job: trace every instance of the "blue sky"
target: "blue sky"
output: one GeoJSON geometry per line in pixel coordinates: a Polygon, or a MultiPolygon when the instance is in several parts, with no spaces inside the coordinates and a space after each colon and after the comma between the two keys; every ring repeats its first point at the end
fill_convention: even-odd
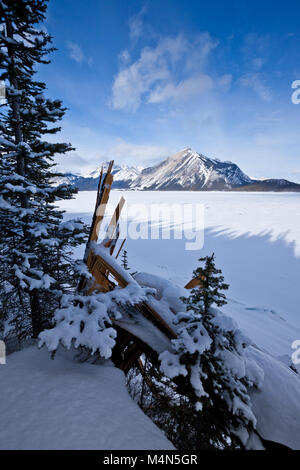
{"type": "Polygon", "coordinates": [[[300,182],[300,105],[291,104],[292,82],[300,78],[300,42],[299,19],[300,7],[296,2],[250,1],[151,0],[147,2],[135,0],[50,0],[46,28],[54,37],[54,44],[59,50],[52,55],[51,65],[41,67],[39,75],[47,84],[50,97],[61,98],[69,109],[63,121],[61,139],[71,141],[77,151],[64,159],[63,168],[76,172],[86,171],[104,160],[113,158],[120,164],[150,165],[187,146],[208,156],[236,162],[248,175],[258,177],[281,177],[300,182]]]}

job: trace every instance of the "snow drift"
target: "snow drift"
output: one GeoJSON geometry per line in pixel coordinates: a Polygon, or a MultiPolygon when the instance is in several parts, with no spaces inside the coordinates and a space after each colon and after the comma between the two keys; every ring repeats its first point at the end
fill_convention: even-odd
{"type": "Polygon", "coordinates": [[[7,357],[7,364],[0,369],[1,389],[0,414],[1,418],[0,441],[0,449],[12,450],[33,449],[111,449],[150,449],[154,450],[173,449],[172,445],[162,433],[131,399],[127,391],[123,373],[112,365],[111,361],[105,361],[102,366],[72,361],[72,354],[60,349],[52,361],[47,349],[39,350],[35,347],[30,347],[7,357]]]}

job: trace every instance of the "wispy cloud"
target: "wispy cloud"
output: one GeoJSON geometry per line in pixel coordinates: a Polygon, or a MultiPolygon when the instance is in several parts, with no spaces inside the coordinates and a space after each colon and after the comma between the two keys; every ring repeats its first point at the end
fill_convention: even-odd
{"type": "Polygon", "coordinates": [[[254,70],[260,70],[266,61],[266,59],[261,57],[256,57],[252,59],[252,63],[251,64],[254,70]]]}
{"type": "Polygon", "coordinates": [[[86,174],[105,161],[109,158],[114,160],[119,164],[125,164],[146,167],[154,164],[166,158],[176,150],[176,149],[163,146],[147,144],[135,144],[119,138],[118,138],[109,145],[93,156],[90,152],[88,160],[84,158],[76,152],[71,152],[62,163],[60,158],[55,159],[59,166],[59,171],[86,174]]]}
{"type": "Polygon", "coordinates": [[[148,99],[148,103],[158,103],[172,99],[175,101],[184,101],[194,96],[209,90],[213,87],[213,80],[207,75],[203,74],[199,74],[199,75],[191,77],[185,80],[180,81],[177,85],[172,82],[170,82],[165,85],[161,86],[157,86],[151,93],[148,99]]]}
{"type": "Polygon", "coordinates": [[[142,36],[143,28],[143,24],[140,18],[138,17],[134,17],[129,21],[130,29],[130,38],[134,41],[135,41],[142,36]]]}
{"type": "Polygon", "coordinates": [[[89,165],[89,161],[88,161],[76,152],[71,152],[67,154],[66,158],[62,161],[60,156],[55,157],[54,160],[59,166],[60,171],[66,172],[79,173],[81,172],[83,168],[89,165]]]}
{"type": "Polygon", "coordinates": [[[138,162],[143,164],[144,166],[148,164],[153,164],[153,163],[169,156],[171,152],[169,148],[164,146],[146,145],[133,144],[122,139],[118,139],[118,140],[113,146],[109,148],[109,153],[116,161],[120,161],[126,163],[134,163],[138,162]]]}
{"type": "Polygon", "coordinates": [[[268,53],[270,46],[270,39],[269,35],[265,34],[258,34],[253,32],[245,35],[243,43],[243,50],[246,61],[252,60],[256,58],[263,58],[265,61],[265,57],[268,53]]]}
{"type": "Polygon", "coordinates": [[[270,45],[270,39],[268,35],[260,35],[256,33],[250,33],[245,35],[242,47],[244,63],[244,71],[237,82],[244,88],[252,89],[259,97],[263,102],[271,102],[272,98],[272,93],[270,88],[268,87],[264,78],[263,68],[267,61],[270,45]]]}
{"type": "MultiPolygon", "coordinates": [[[[204,64],[211,52],[219,44],[207,33],[203,33],[191,42],[182,34],[175,37],[160,38],[155,46],[142,48],[138,59],[126,67],[121,68],[114,80],[112,90],[112,109],[122,109],[128,111],[136,111],[143,101],[150,103],[159,103],[169,100],[180,101],[199,94],[212,88],[213,84],[212,78],[203,72],[204,64]],[[178,66],[180,71],[186,77],[178,76],[178,66]]],[[[229,76],[222,81],[224,86],[229,86],[229,76]]]]}
{"type": "Polygon", "coordinates": [[[82,49],[78,44],[71,41],[67,41],[67,46],[69,50],[70,54],[70,57],[75,61],[80,64],[84,62],[86,62],[90,65],[93,61],[92,57],[91,56],[87,57],[84,53],[82,49]]]}
{"type": "Polygon", "coordinates": [[[142,97],[145,93],[149,92],[152,86],[156,83],[170,79],[170,64],[177,61],[182,55],[185,48],[184,40],[180,35],[176,38],[169,38],[161,40],[157,46],[153,48],[147,47],[143,48],[139,58],[129,66],[121,70],[115,78],[112,90],[112,105],[114,109],[125,109],[129,111],[134,111],[140,106],[142,97]]]}
{"type": "Polygon", "coordinates": [[[249,73],[242,76],[239,81],[242,87],[253,89],[253,90],[262,100],[266,102],[270,102],[272,99],[272,95],[271,91],[268,86],[267,86],[259,73],[249,73]]]}
{"type": "Polygon", "coordinates": [[[83,51],[79,45],[70,41],[68,41],[67,44],[67,46],[70,52],[70,57],[74,60],[79,63],[82,63],[84,59],[84,56],[83,51]]]}
{"type": "Polygon", "coordinates": [[[139,13],[131,17],[128,22],[130,34],[130,38],[133,43],[137,42],[143,35],[144,27],[143,21],[142,18],[143,16],[146,12],[146,7],[144,6],[139,12],[139,13]]]}
{"type": "Polygon", "coordinates": [[[218,78],[217,84],[218,88],[219,88],[225,92],[229,91],[230,88],[232,83],[233,78],[231,74],[225,74],[222,76],[218,78]]]}
{"type": "Polygon", "coordinates": [[[122,51],[121,51],[119,55],[119,58],[120,62],[126,65],[127,64],[130,62],[131,58],[129,51],[126,49],[122,51]]]}

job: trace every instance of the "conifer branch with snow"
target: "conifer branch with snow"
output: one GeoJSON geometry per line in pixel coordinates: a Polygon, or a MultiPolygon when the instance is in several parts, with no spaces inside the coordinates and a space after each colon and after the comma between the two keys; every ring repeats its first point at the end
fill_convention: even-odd
{"type": "Polygon", "coordinates": [[[59,306],[61,295],[69,291],[75,281],[74,266],[71,256],[73,247],[85,241],[86,229],[82,222],[78,220],[68,226],[62,223],[63,213],[56,208],[55,203],[62,198],[69,199],[73,197],[74,189],[64,184],[55,188],[50,182],[60,174],[55,171],[53,158],[59,154],[64,155],[73,148],[69,143],[51,143],[46,140],[47,133],[53,135],[60,131],[60,127],[55,124],[64,117],[65,109],[60,100],[52,100],[45,97],[46,84],[35,79],[37,65],[50,63],[48,56],[54,49],[51,44],[53,38],[40,27],[45,17],[48,2],[44,0],[0,0],[0,21],[2,28],[0,35],[0,80],[5,81],[7,101],[0,107],[0,127],[1,131],[0,146],[1,157],[0,168],[0,279],[3,316],[2,320],[13,322],[19,335],[37,337],[40,331],[50,323],[54,310],[59,306]]]}
{"type": "Polygon", "coordinates": [[[228,289],[220,270],[216,269],[214,261],[214,255],[198,260],[205,264],[194,271],[194,277],[199,285],[191,291],[190,296],[182,299],[186,307],[185,311],[176,313],[173,321],[178,337],[172,341],[173,352],[166,351],[160,354],[161,370],[167,377],[174,378],[180,376],[186,377],[190,384],[188,391],[189,399],[199,413],[199,420],[204,419],[208,424],[207,432],[208,436],[216,445],[227,445],[227,437],[234,441],[237,436],[241,444],[246,443],[249,433],[256,427],[256,418],[253,414],[249,392],[250,388],[261,386],[264,372],[255,364],[250,364],[245,354],[246,348],[251,344],[231,318],[225,315],[212,305],[223,306],[226,302],[226,296],[220,291],[228,289]]]}

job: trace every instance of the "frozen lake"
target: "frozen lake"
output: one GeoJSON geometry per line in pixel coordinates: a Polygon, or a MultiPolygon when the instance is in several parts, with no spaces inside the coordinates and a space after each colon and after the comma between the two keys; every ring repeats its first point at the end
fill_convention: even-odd
{"type": "MultiPolygon", "coordinates": [[[[143,234],[148,223],[151,204],[178,204],[195,205],[202,204],[204,215],[204,240],[203,247],[196,250],[186,250],[186,239],[175,239],[182,226],[191,222],[170,220],[167,213],[159,223],[152,220],[152,224],[171,230],[171,240],[161,239],[127,239],[124,247],[128,252],[128,261],[131,269],[162,275],[180,285],[185,285],[190,279],[200,257],[216,252],[216,266],[222,269],[225,279],[231,286],[228,292],[229,304],[223,309],[239,321],[240,325],[248,331],[257,343],[275,355],[289,355],[291,342],[300,337],[300,193],[240,193],[218,192],[138,192],[113,190],[110,196],[109,207],[111,213],[121,196],[127,200],[129,212],[131,207],[141,206],[135,217],[142,221],[140,229],[143,234]]],[[[59,206],[67,212],[66,218],[82,217],[86,222],[90,223],[95,201],[96,192],[80,192],[73,201],[62,201],[59,206]]],[[[202,234],[202,220],[195,219],[192,228],[202,234]]],[[[76,254],[81,257],[83,250],[79,250],[76,254]]]]}

